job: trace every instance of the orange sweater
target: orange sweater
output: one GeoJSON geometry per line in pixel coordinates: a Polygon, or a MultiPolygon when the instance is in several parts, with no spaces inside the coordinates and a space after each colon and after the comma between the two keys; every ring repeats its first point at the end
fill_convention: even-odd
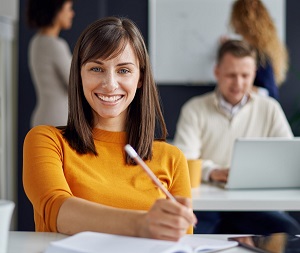
{"type": "MultiPolygon", "coordinates": [[[[126,165],[124,147],[126,143],[126,132],[110,132],[98,129],[94,129],[93,135],[96,148],[99,155],[95,156],[91,154],[80,155],[70,147],[63,137],[60,130],[49,126],[37,126],[29,131],[24,141],[23,158],[23,182],[25,191],[33,206],[36,231],[46,231],[57,232],[56,224],[58,212],[63,202],[68,198],[74,196],[105,205],[119,208],[141,210],[148,210],[157,198],[165,198],[164,194],[156,187],[140,166],[126,165]]],[[[174,196],[192,197],[188,174],[187,162],[182,152],[177,148],[164,142],[155,141],[153,145],[153,159],[146,162],[160,180],[174,196]]]]}

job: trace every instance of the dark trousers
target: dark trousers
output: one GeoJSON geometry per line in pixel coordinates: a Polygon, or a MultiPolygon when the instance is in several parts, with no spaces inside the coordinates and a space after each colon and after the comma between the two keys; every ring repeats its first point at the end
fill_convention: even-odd
{"type": "Polygon", "coordinates": [[[244,212],[217,212],[195,211],[198,221],[197,227],[194,229],[194,233],[199,234],[259,234],[264,235],[274,233],[284,232],[293,235],[300,234],[300,226],[298,222],[293,218],[285,212],[273,211],[254,212],[250,211],[244,212]]]}

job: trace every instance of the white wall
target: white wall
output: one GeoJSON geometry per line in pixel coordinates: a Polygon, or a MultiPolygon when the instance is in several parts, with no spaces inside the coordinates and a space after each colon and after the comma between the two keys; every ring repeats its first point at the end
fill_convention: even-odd
{"type": "MultiPolygon", "coordinates": [[[[230,13],[234,0],[150,0],[149,10],[150,38],[150,57],[153,67],[155,80],[161,84],[177,84],[181,85],[185,83],[196,85],[205,85],[216,82],[213,70],[214,70],[216,54],[221,36],[236,38],[240,38],[230,28],[229,23],[230,13]],[[181,68],[178,72],[178,62],[182,66],[189,66],[181,68]]],[[[262,0],[269,11],[273,19],[279,35],[282,40],[285,41],[285,0],[262,0]]]]}
{"type": "Polygon", "coordinates": [[[0,0],[0,16],[6,16],[10,17],[15,21],[16,21],[20,18],[18,18],[19,8],[19,1],[17,0],[0,0]]]}
{"type": "Polygon", "coordinates": [[[19,0],[0,0],[0,71],[1,75],[0,82],[0,134],[0,198],[13,200],[16,204],[15,211],[12,220],[11,228],[13,231],[16,227],[17,207],[17,197],[16,193],[17,185],[17,106],[17,80],[18,52],[18,39],[17,34],[18,30],[19,10],[19,0]]]}

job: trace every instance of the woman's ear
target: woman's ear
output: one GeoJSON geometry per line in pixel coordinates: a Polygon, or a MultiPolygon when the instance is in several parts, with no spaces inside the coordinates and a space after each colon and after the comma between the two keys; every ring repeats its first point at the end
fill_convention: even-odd
{"type": "Polygon", "coordinates": [[[139,80],[137,87],[137,88],[141,88],[142,86],[142,80],[139,80]]]}
{"type": "Polygon", "coordinates": [[[141,73],[140,76],[138,83],[137,88],[141,88],[143,83],[143,78],[144,80],[143,75],[143,73],[141,73]]]}

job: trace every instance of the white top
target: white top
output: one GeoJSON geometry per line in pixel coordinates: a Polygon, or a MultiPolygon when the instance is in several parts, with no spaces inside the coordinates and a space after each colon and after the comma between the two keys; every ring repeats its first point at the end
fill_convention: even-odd
{"type": "Polygon", "coordinates": [[[237,114],[240,109],[246,104],[248,100],[248,96],[246,95],[244,95],[242,99],[238,104],[234,105],[234,106],[230,104],[230,103],[225,100],[223,96],[219,94],[218,98],[219,100],[219,107],[229,116],[227,117],[232,117],[236,114],[237,114]]]}
{"type": "Polygon", "coordinates": [[[275,100],[269,97],[263,97],[258,95],[252,94],[246,104],[232,117],[226,114],[219,106],[219,102],[216,91],[194,97],[184,104],[181,110],[178,122],[173,144],[179,147],[183,152],[187,159],[202,159],[202,180],[208,181],[209,175],[212,169],[217,168],[228,168],[230,165],[233,147],[235,139],[243,137],[293,137],[292,132],[280,104],[275,100]]]}
{"type": "Polygon", "coordinates": [[[59,125],[66,125],[68,112],[67,89],[69,78],[71,60],[72,56],[68,44],[62,38],[42,35],[37,33],[30,41],[29,50],[29,65],[32,78],[36,93],[37,102],[31,118],[31,127],[42,124],[58,126],[59,125]]]}

